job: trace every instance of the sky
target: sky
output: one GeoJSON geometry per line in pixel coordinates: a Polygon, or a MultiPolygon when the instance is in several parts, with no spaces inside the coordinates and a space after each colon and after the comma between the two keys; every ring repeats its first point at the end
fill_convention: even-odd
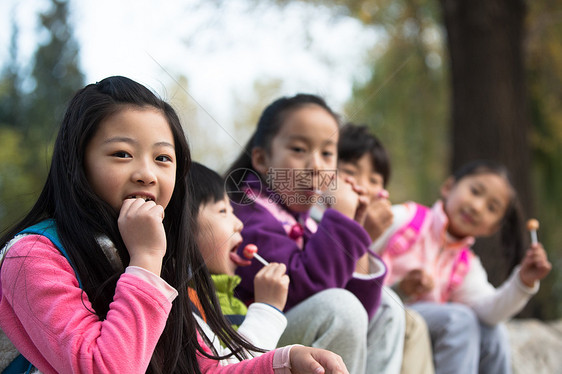
{"type": "MultiPolygon", "coordinates": [[[[151,88],[165,99],[169,99],[170,88],[179,76],[186,76],[188,84],[181,87],[217,128],[211,131],[231,132],[237,99],[250,97],[255,80],[282,80],[282,95],[292,95],[298,92],[321,94],[334,109],[339,110],[351,94],[353,83],[366,78],[369,74],[365,64],[366,53],[377,39],[375,30],[366,28],[351,18],[336,17],[326,9],[298,3],[279,9],[267,1],[239,0],[218,1],[176,0],[108,0],[82,1],[70,0],[71,20],[80,49],[81,67],[85,74],[87,83],[94,82],[111,75],[125,75],[151,88]]],[[[11,20],[16,19],[20,30],[19,40],[20,54],[18,58],[24,64],[29,61],[41,37],[38,33],[38,13],[48,8],[50,2],[43,0],[1,0],[0,5],[0,64],[4,62],[8,55],[11,20]]],[[[226,143],[233,137],[225,136],[226,143]]]]}

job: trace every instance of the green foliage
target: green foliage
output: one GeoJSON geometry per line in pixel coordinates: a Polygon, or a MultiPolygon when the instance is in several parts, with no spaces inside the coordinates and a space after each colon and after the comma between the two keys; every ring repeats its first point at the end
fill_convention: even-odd
{"type": "Polygon", "coordinates": [[[0,227],[5,228],[16,222],[19,219],[27,212],[39,195],[42,184],[42,182],[37,180],[36,176],[31,173],[27,167],[31,161],[32,153],[27,151],[28,148],[24,141],[23,136],[17,131],[8,127],[0,127],[0,202],[0,227]]]}
{"type": "Polygon", "coordinates": [[[17,55],[18,51],[17,40],[19,33],[18,25],[12,22],[12,32],[10,44],[10,55],[7,63],[3,70],[0,82],[0,96],[3,100],[0,100],[0,124],[8,126],[15,126],[21,123],[22,107],[21,93],[19,88],[20,84],[19,67],[17,61],[17,55]]]}

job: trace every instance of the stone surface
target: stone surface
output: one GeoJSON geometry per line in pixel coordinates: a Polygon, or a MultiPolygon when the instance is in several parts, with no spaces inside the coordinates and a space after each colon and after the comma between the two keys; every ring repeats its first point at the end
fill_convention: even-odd
{"type": "Polygon", "coordinates": [[[512,353],[512,358],[513,374],[545,374],[562,373],[562,320],[550,322],[542,322],[538,320],[530,319],[516,319],[507,322],[512,353]]]}

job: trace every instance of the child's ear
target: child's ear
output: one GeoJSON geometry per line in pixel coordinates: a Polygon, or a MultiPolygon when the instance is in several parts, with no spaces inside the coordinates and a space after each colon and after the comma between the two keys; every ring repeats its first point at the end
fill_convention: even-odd
{"type": "Polygon", "coordinates": [[[448,177],[442,185],[440,189],[441,197],[442,199],[446,199],[449,195],[449,194],[453,187],[455,183],[455,181],[454,177],[450,176],[451,177],[448,177]]]}
{"type": "Polygon", "coordinates": [[[252,165],[255,170],[262,175],[262,176],[267,174],[267,155],[264,149],[260,147],[254,147],[252,150],[251,155],[251,159],[252,165]]]}

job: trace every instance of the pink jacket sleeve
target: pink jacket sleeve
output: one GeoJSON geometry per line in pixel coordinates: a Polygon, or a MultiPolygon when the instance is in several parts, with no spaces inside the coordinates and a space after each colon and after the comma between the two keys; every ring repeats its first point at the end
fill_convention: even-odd
{"type": "Polygon", "coordinates": [[[132,274],[121,275],[106,319],[102,321],[91,312],[92,308],[87,296],[79,287],[73,270],[66,259],[46,237],[34,235],[27,235],[12,246],[2,264],[1,275],[0,327],[21,352],[43,373],[145,372],[159,338],[163,330],[175,296],[174,292],[165,294],[162,290],[132,274]]]}

